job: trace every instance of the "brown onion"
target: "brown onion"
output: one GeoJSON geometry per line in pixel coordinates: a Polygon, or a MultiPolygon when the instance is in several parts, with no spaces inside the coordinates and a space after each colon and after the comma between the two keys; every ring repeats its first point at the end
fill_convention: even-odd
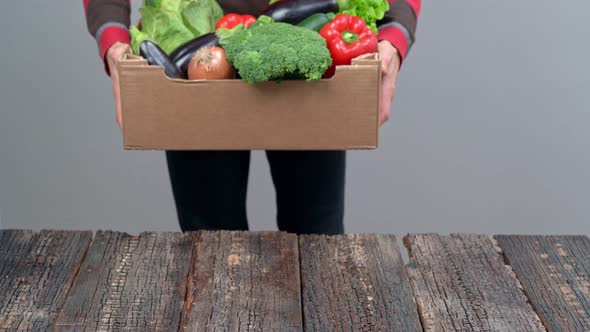
{"type": "Polygon", "coordinates": [[[201,49],[194,55],[189,64],[188,71],[188,77],[190,80],[207,79],[230,79],[235,77],[235,70],[226,58],[224,50],[220,47],[214,46],[209,46],[201,49]]]}

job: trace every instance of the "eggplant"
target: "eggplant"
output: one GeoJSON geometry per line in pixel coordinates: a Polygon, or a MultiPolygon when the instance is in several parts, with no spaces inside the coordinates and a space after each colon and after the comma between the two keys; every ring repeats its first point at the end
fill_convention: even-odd
{"type": "Polygon", "coordinates": [[[219,39],[214,31],[203,35],[187,42],[183,44],[177,48],[170,54],[170,58],[177,68],[185,75],[187,74],[188,67],[192,58],[198,50],[204,47],[211,46],[219,46],[219,39]]]}
{"type": "Polygon", "coordinates": [[[268,6],[263,10],[262,14],[271,17],[277,22],[283,22],[291,24],[297,24],[314,14],[319,13],[339,12],[339,6],[336,0],[282,0],[268,6]]]}
{"type": "Polygon", "coordinates": [[[140,45],[140,55],[146,59],[150,65],[162,66],[166,75],[171,78],[187,78],[183,74],[174,63],[162,49],[155,43],[151,41],[145,39],[140,45]]]}

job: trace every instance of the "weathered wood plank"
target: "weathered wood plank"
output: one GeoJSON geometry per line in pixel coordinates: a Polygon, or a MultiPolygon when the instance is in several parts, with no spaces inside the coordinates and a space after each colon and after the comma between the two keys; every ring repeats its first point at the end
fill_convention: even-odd
{"type": "Polygon", "coordinates": [[[497,247],[491,237],[480,235],[455,234],[448,236],[427,234],[425,235],[407,235],[404,240],[410,254],[410,261],[408,265],[408,272],[411,280],[423,327],[427,331],[546,331],[525,297],[520,284],[509,267],[505,265],[497,247]]]}
{"type": "Polygon", "coordinates": [[[43,331],[51,329],[64,302],[71,285],[92,239],[92,231],[56,231],[44,230],[38,233],[34,233],[29,230],[0,230],[0,331],[43,331]]]}
{"type": "Polygon", "coordinates": [[[55,326],[55,331],[107,331],[116,330],[137,331],[176,331],[179,325],[186,292],[186,283],[189,271],[194,234],[145,232],[136,237],[125,233],[100,231],[92,242],[87,258],[82,266],[55,326]]]}
{"type": "Polygon", "coordinates": [[[300,293],[300,278],[297,239],[296,235],[283,232],[200,231],[199,230],[194,251],[192,269],[189,280],[189,291],[181,329],[185,331],[302,331],[302,324],[300,293]]]}
{"type": "Polygon", "coordinates": [[[310,331],[422,331],[411,288],[401,257],[397,240],[394,235],[348,234],[343,236],[311,235],[300,235],[299,240],[301,257],[302,289],[305,330],[310,331]]]}
{"type": "Polygon", "coordinates": [[[590,331],[590,238],[583,236],[496,236],[498,243],[523,286],[525,292],[547,329],[551,331],[590,331]]]}

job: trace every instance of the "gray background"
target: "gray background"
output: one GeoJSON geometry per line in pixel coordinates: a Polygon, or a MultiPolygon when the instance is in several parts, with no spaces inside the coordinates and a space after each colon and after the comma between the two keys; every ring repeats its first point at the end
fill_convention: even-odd
{"type": "MultiPolygon", "coordinates": [[[[380,147],[377,151],[356,151],[349,154],[346,220],[346,232],[382,232],[403,234],[409,232],[557,233],[590,233],[590,174],[590,127],[589,0],[575,0],[559,3],[552,0],[520,1],[425,1],[419,23],[418,38],[400,77],[391,121],[382,129],[380,147]]],[[[86,31],[81,1],[6,0],[0,12],[2,52],[0,66],[0,224],[6,228],[113,229],[136,233],[146,230],[178,230],[163,152],[125,152],[115,123],[111,87],[98,59],[96,46],[86,31]]],[[[263,152],[254,152],[248,202],[251,229],[275,229],[274,191],[263,152]]]]}

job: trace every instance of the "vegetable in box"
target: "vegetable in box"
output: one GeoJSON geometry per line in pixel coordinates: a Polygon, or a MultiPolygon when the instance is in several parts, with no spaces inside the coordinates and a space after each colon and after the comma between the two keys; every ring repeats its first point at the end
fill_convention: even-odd
{"type": "Polygon", "coordinates": [[[135,54],[139,54],[139,50],[141,43],[145,40],[151,40],[162,48],[166,54],[169,54],[179,46],[195,38],[207,33],[214,31],[216,23],[223,15],[223,11],[216,0],[144,0],[143,6],[140,9],[142,19],[141,30],[136,26],[130,27],[130,32],[132,39],[131,43],[132,49],[135,54]]]}
{"type": "Polygon", "coordinates": [[[389,8],[388,0],[287,0],[271,1],[257,20],[254,16],[229,13],[225,15],[216,0],[145,0],[141,10],[142,24],[131,28],[132,48],[135,54],[141,54],[150,64],[164,67],[167,76],[175,78],[186,78],[189,73],[189,63],[193,63],[191,76],[195,79],[208,78],[232,78],[231,72],[219,64],[227,65],[227,61],[220,63],[219,54],[224,54],[243,80],[249,83],[295,79],[317,80],[334,75],[334,66],[349,64],[353,57],[377,51],[376,22],[381,19],[389,8]],[[219,71],[210,68],[213,58],[219,71]],[[197,60],[194,55],[206,48],[197,60]],[[214,48],[221,45],[224,49],[214,48]]]}
{"type": "Polygon", "coordinates": [[[258,20],[247,29],[241,29],[227,38],[220,39],[221,46],[225,49],[227,57],[236,69],[243,80],[249,83],[268,81],[279,81],[287,79],[296,79],[319,80],[332,63],[332,59],[325,40],[316,32],[309,29],[285,23],[275,22],[271,17],[261,16],[258,20]]]}

